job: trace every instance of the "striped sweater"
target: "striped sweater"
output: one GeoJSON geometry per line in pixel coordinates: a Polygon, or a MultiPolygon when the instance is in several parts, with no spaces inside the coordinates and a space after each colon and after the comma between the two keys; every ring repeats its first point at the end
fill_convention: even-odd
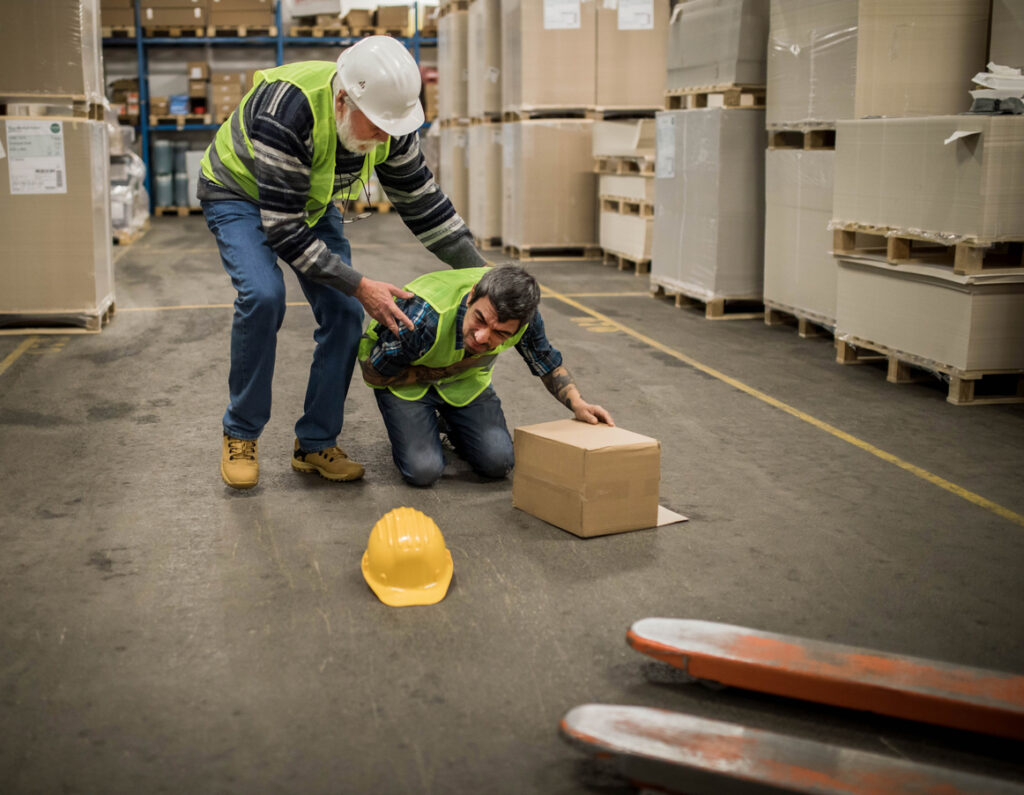
{"type": "MultiPolygon", "coordinates": [[[[311,279],[324,283],[352,295],[363,275],[347,265],[320,240],[305,222],[313,149],[313,113],[302,91],[288,82],[262,83],[245,105],[244,126],[253,145],[261,221],[269,244],[280,258],[311,279]]],[[[409,230],[441,261],[453,268],[481,267],[486,264],[473,244],[470,231],[435,181],[421,154],[418,132],[392,139],[388,158],[375,167],[378,180],[409,230]]],[[[335,193],[351,184],[359,175],[365,155],[349,152],[338,142],[334,184],[335,193]]],[[[203,201],[230,200],[254,201],[238,187],[237,192],[201,177],[197,198],[203,201]]]]}

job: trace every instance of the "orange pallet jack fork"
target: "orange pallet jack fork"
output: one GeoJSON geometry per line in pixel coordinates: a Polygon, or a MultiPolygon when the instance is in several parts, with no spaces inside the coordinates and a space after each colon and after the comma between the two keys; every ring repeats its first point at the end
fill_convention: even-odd
{"type": "Polygon", "coordinates": [[[635,622],[627,633],[627,642],[638,651],[676,667],[692,677],[761,692],[983,733],[1024,740],[1024,676],[949,664],[699,620],[648,618],[635,622]]]}
{"type": "Polygon", "coordinates": [[[692,795],[728,793],[732,795],[776,795],[780,793],[811,793],[818,795],[892,795],[897,792],[927,795],[1022,795],[1024,788],[1013,783],[806,740],[674,712],[643,707],[589,704],[570,709],[559,726],[563,737],[573,745],[612,763],[616,773],[636,785],[692,795]]]}

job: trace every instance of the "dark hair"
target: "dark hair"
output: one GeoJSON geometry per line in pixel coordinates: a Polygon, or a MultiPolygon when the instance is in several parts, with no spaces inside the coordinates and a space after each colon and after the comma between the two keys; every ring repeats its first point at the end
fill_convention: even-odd
{"type": "Polygon", "coordinates": [[[489,298],[495,309],[499,323],[517,319],[521,324],[532,320],[540,300],[540,290],[536,279],[521,266],[505,265],[488,270],[476,285],[473,294],[473,301],[483,297],[489,298]]]}

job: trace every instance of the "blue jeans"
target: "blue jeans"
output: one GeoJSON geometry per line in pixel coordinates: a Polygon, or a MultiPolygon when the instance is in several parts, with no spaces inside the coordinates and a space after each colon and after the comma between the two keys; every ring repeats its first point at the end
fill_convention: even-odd
{"type": "MultiPolygon", "coordinates": [[[[205,218],[218,243],[222,261],[236,291],[231,337],[229,384],[229,404],[222,420],[225,433],[238,439],[257,439],[270,418],[272,382],[276,355],[276,337],[285,315],[285,283],[278,259],[268,243],[261,223],[259,207],[249,201],[202,201],[205,218]]],[[[335,445],[343,424],[345,398],[350,384],[362,329],[363,309],[359,301],[333,288],[316,282],[295,271],[318,326],[314,334],[315,346],[302,415],[294,429],[302,449],[312,453],[335,445]]],[[[312,231],[351,268],[351,247],[345,236],[337,207],[331,205],[312,231]]]]}
{"type": "Polygon", "coordinates": [[[433,388],[424,397],[415,401],[399,398],[386,389],[373,389],[392,445],[393,458],[403,478],[412,486],[429,486],[440,478],[445,464],[438,427],[437,414],[447,422],[449,437],[458,454],[466,460],[477,474],[489,478],[506,477],[514,465],[513,445],[499,399],[491,386],[465,407],[455,407],[445,402],[433,388]]]}

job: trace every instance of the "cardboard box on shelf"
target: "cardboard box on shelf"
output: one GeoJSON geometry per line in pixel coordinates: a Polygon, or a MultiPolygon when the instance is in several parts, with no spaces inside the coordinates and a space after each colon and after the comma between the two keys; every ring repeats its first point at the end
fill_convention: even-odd
{"type": "Polygon", "coordinates": [[[440,173],[438,177],[438,184],[449,198],[459,214],[464,216],[468,209],[468,184],[469,180],[468,161],[468,125],[454,125],[440,130],[440,173]]]}
{"type": "Polygon", "coordinates": [[[7,156],[0,159],[0,212],[5,222],[4,244],[8,263],[30,263],[30,266],[0,268],[0,315],[19,315],[46,323],[64,318],[71,322],[101,315],[114,301],[114,282],[112,266],[108,137],[106,123],[67,118],[23,119],[8,117],[0,120],[0,139],[5,145],[7,156]],[[21,151],[45,152],[45,163],[35,162],[23,168],[21,151]],[[47,139],[42,146],[33,141],[47,139]]]}
{"type": "Polygon", "coordinates": [[[475,237],[487,240],[501,237],[502,202],[502,125],[498,123],[473,124],[469,127],[468,150],[469,163],[468,186],[468,210],[465,219],[475,237]]]}
{"type": "Polygon", "coordinates": [[[592,152],[594,157],[640,157],[653,156],[655,152],[656,136],[656,122],[654,118],[630,120],[600,121],[594,123],[592,152]]]}
{"type": "Polygon", "coordinates": [[[468,46],[468,10],[456,10],[445,14],[439,21],[438,32],[438,72],[439,118],[443,120],[468,118],[468,73],[467,68],[468,46]]]}
{"type": "Polygon", "coordinates": [[[513,478],[513,503],[515,507],[581,538],[655,527],[659,520],[660,448],[658,440],[617,427],[587,424],[568,419],[518,427],[514,430],[515,466],[513,478]]]}
{"type": "Polygon", "coordinates": [[[148,28],[157,27],[195,27],[205,25],[207,21],[207,0],[143,0],[140,9],[140,17],[141,25],[148,28]]]}
{"type": "Polygon", "coordinates": [[[210,83],[205,80],[189,80],[189,87],[188,96],[194,98],[206,98],[208,95],[210,83]]]}
{"type": "Polygon", "coordinates": [[[104,5],[101,9],[100,14],[99,23],[103,28],[120,27],[135,27],[135,13],[133,7],[125,7],[109,8],[104,5]]]}
{"type": "Polygon", "coordinates": [[[208,24],[212,27],[238,27],[269,28],[275,26],[275,13],[271,10],[221,10],[211,7],[208,24]]]}
{"type": "Polygon", "coordinates": [[[670,24],[667,58],[667,89],[691,88],[730,85],[765,85],[769,11],[769,4],[763,0],[687,0],[675,6],[670,24]]]}
{"type": "Polygon", "coordinates": [[[971,105],[972,76],[985,69],[987,49],[989,0],[902,0],[898,4],[886,0],[859,0],[857,51],[857,73],[854,118],[873,116],[905,117],[950,114],[968,111],[971,105]]]}
{"type": "Polygon", "coordinates": [[[549,3],[544,0],[505,0],[502,4],[502,111],[527,109],[592,107],[596,100],[596,2],[588,1],[575,6],[549,3]]]}
{"type": "Polygon", "coordinates": [[[240,11],[244,12],[251,11],[258,11],[269,12],[273,15],[275,4],[274,0],[206,0],[207,5],[210,12],[240,11]]]}
{"type": "Polygon", "coordinates": [[[210,78],[210,65],[205,61],[187,62],[187,76],[189,80],[197,80],[208,81],[210,78]]]}
{"type": "Polygon", "coordinates": [[[228,86],[242,86],[246,80],[249,73],[245,72],[232,71],[230,72],[213,72],[210,76],[210,82],[215,86],[219,85],[228,86]]]}
{"type": "Polygon", "coordinates": [[[349,9],[342,19],[342,23],[351,29],[354,33],[358,33],[362,29],[373,27],[373,11],[366,9],[349,9]]]}
{"type": "Polygon", "coordinates": [[[312,16],[320,14],[341,14],[341,0],[291,0],[291,13],[293,20],[295,17],[312,16]]]}
{"type": "Polygon", "coordinates": [[[835,160],[835,150],[806,151],[777,149],[766,151],[765,193],[766,197],[764,286],[764,299],[797,310],[806,316],[833,324],[835,320],[837,270],[832,253],[833,236],[828,227],[832,217],[833,179],[835,160]]]}
{"type": "Polygon", "coordinates": [[[772,0],[767,58],[767,93],[766,122],[769,127],[784,127],[830,125],[837,120],[854,117],[854,99],[857,76],[857,40],[858,0],[772,0]]]}
{"type": "Polygon", "coordinates": [[[0,94],[25,96],[25,102],[54,100],[62,102],[75,100],[98,104],[103,101],[103,91],[99,10],[97,0],[50,0],[30,3],[0,2],[0,94]]]}
{"type": "Polygon", "coordinates": [[[715,298],[761,298],[763,287],[764,204],[764,110],[711,108],[697,110],[665,111],[657,115],[657,153],[655,175],[656,208],[652,254],[652,279],[704,300],[715,298]]]}
{"type": "Polygon", "coordinates": [[[594,172],[591,151],[593,122],[589,120],[531,120],[503,124],[502,217],[502,236],[504,245],[523,247],[584,247],[597,244],[597,176],[594,172]]]}
{"type": "Polygon", "coordinates": [[[669,3],[653,0],[650,4],[621,4],[617,7],[604,4],[597,7],[596,79],[595,102],[598,108],[647,109],[661,109],[664,105],[667,46],[666,30],[669,22],[669,3]]]}
{"type": "Polygon", "coordinates": [[[467,80],[468,114],[470,118],[501,114],[501,0],[475,0],[469,5],[468,16],[467,80]]]}
{"type": "Polygon", "coordinates": [[[380,5],[376,11],[376,27],[386,30],[408,32],[412,26],[413,8],[407,5],[380,5]]]}
{"type": "Polygon", "coordinates": [[[833,218],[838,224],[852,223],[886,227],[907,232],[939,233],[949,241],[962,240],[987,242],[1024,239],[1024,116],[959,115],[917,118],[848,120],[839,122],[837,129],[833,218]]]}
{"type": "Polygon", "coordinates": [[[836,338],[850,337],[880,345],[898,352],[963,371],[986,371],[1024,368],[1024,272],[957,276],[947,267],[935,265],[901,265],[895,268],[883,262],[857,258],[839,257],[838,268],[836,338]]]}
{"type": "Polygon", "coordinates": [[[989,52],[988,61],[998,64],[1018,68],[1024,68],[1024,5],[1018,0],[992,0],[989,52]]]}
{"type": "Polygon", "coordinates": [[[164,116],[169,114],[170,97],[164,96],[151,96],[149,99],[149,112],[153,115],[164,116]]]}

